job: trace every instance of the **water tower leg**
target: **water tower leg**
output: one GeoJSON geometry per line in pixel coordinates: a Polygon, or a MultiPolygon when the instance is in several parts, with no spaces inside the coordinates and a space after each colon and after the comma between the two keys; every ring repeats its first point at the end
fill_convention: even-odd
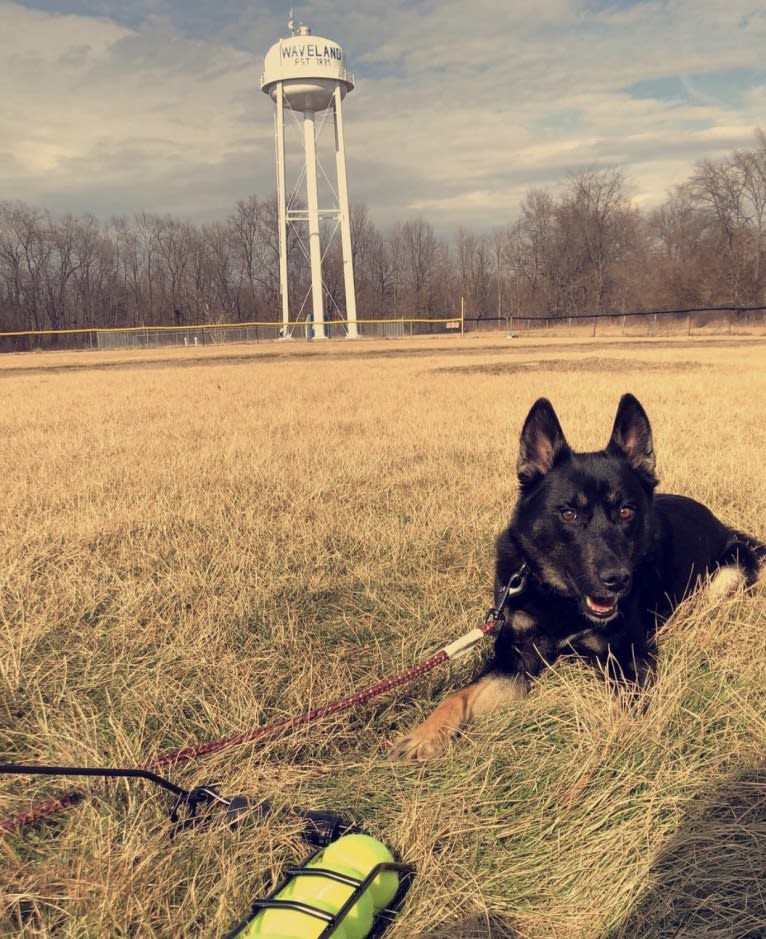
{"type": "Polygon", "coordinates": [[[289,313],[289,301],[287,255],[287,237],[285,163],[284,99],[283,86],[279,84],[276,97],[275,131],[277,169],[277,196],[278,204],[279,268],[282,321],[281,337],[286,339],[290,336],[289,313]]]}
{"type": "Polygon", "coordinates": [[[310,265],[311,269],[313,324],[315,338],[326,339],[324,317],[322,286],[321,257],[317,181],[316,145],[314,112],[306,110],[304,114],[304,141],[306,165],[306,185],[310,265]]]}
{"type": "Polygon", "coordinates": [[[350,212],[346,172],[341,88],[340,84],[336,84],[334,95],[335,140],[336,156],[336,172],[337,178],[342,252],[347,326],[349,338],[358,338],[358,333],[352,249],[350,226],[350,212]]]}

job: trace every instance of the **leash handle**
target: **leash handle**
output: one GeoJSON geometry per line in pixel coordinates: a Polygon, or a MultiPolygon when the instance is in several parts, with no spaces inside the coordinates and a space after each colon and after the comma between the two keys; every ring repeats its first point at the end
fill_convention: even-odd
{"type": "Polygon", "coordinates": [[[100,768],[51,765],[32,765],[8,763],[0,765],[0,773],[16,775],[36,775],[111,778],[140,778],[148,780],[180,797],[188,796],[188,792],[163,777],[146,769],[134,768],[116,768],[110,767],[100,768]]]}
{"type": "Polygon", "coordinates": [[[482,639],[492,633],[502,623],[502,618],[496,615],[493,609],[487,616],[481,626],[473,629],[443,648],[440,653],[445,659],[454,660],[465,654],[482,639]]]}

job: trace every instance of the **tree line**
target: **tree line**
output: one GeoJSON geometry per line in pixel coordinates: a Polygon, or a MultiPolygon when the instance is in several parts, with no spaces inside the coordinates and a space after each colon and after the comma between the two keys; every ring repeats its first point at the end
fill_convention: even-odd
{"type": "MultiPolygon", "coordinates": [[[[422,216],[381,229],[373,222],[364,203],[351,206],[351,228],[359,319],[434,318],[459,314],[462,303],[467,318],[485,319],[731,305],[766,305],[766,133],[757,130],[754,147],[698,163],[687,181],[673,189],[660,207],[644,212],[631,199],[629,181],[622,170],[595,168],[572,174],[558,192],[536,187],[525,193],[517,219],[482,235],[460,227],[451,238],[440,237],[422,216]]],[[[201,225],[145,212],[102,221],[89,214],[58,216],[21,202],[0,202],[0,332],[280,320],[276,197],[242,199],[227,219],[201,225]]],[[[291,314],[296,320],[308,314],[309,268],[296,231],[289,232],[291,314]]],[[[339,237],[329,242],[323,269],[328,320],[345,318],[339,237]]]]}

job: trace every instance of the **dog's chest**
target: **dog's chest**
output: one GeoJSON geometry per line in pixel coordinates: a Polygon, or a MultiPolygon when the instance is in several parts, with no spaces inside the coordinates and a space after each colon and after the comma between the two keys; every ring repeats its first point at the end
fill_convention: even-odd
{"type": "Polygon", "coordinates": [[[563,654],[570,652],[585,655],[604,655],[608,650],[609,645],[605,636],[597,630],[587,629],[572,633],[557,641],[557,651],[563,654]]]}
{"type": "Polygon", "coordinates": [[[567,630],[565,626],[562,631],[560,623],[546,624],[530,613],[524,610],[514,610],[510,616],[509,625],[517,642],[524,644],[538,645],[547,651],[559,654],[573,653],[589,656],[607,654],[610,642],[601,630],[590,628],[567,630]]]}

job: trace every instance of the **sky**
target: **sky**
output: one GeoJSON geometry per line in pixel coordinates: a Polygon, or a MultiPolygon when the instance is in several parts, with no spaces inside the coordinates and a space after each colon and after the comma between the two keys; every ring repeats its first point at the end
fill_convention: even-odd
{"type": "MultiPolygon", "coordinates": [[[[462,226],[477,233],[499,228],[516,218],[523,196],[534,186],[559,191],[573,173],[595,167],[622,169],[636,205],[647,208],[660,204],[672,188],[689,177],[696,163],[755,145],[754,128],[766,126],[766,6],[759,0],[354,0],[294,2],[294,14],[316,34],[340,43],[356,84],[343,103],[349,191],[352,202],[366,202],[371,219],[381,227],[420,216],[445,234],[462,226]]],[[[272,44],[288,35],[289,0],[45,0],[0,2],[0,201],[17,200],[57,213],[93,214],[99,218],[147,212],[198,222],[226,219],[241,198],[271,196],[276,189],[272,101],[259,90],[264,56],[272,44]]],[[[299,139],[288,138],[288,152],[298,154],[299,139]]]]}

